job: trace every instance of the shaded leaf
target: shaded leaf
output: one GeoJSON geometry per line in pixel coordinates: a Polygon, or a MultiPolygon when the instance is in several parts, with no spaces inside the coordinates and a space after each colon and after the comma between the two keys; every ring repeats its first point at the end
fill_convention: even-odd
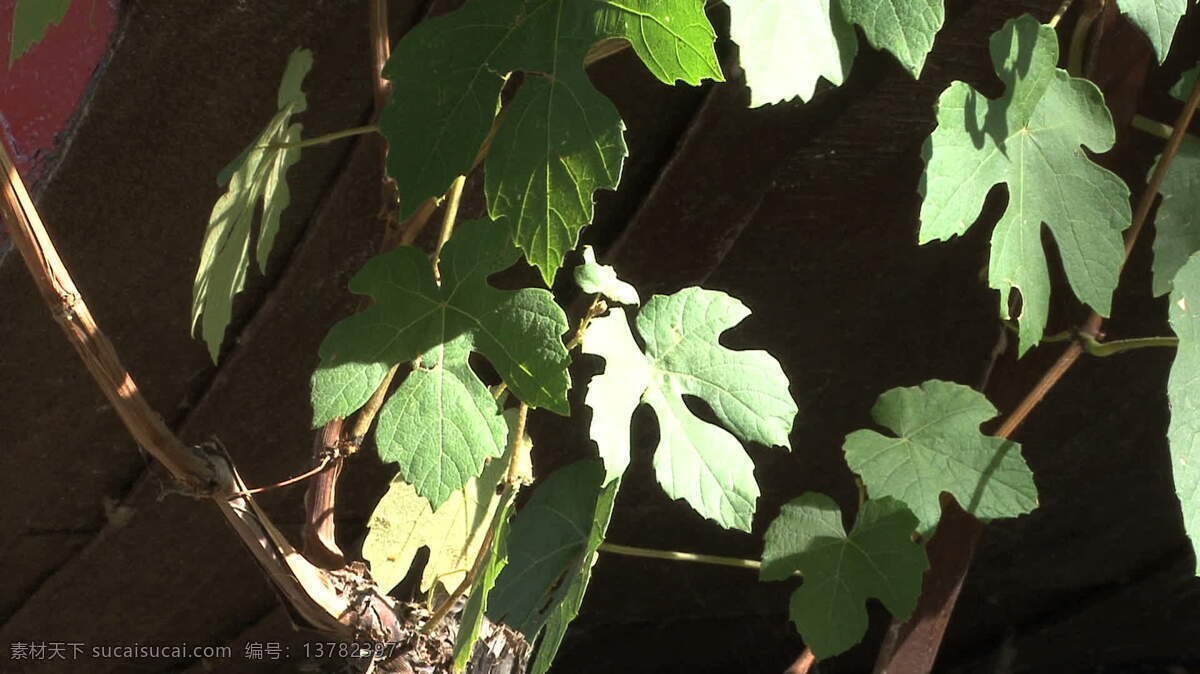
{"type": "Polygon", "coordinates": [[[579,577],[589,570],[607,525],[618,483],[603,486],[603,469],[597,461],[580,461],[557,470],[538,485],[527,503],[518,513],[512,524],[508,542],[508,564],[501,573],[489,597],[488,618],[522,632],[531,642],[549,620],[555,619],[556,631],[570,619],[567,613],[558,613],[559,604],[571,594],[579,577]]]}
{"type": "Polygon", "coordinates": [[[766,533],[760,578],[765,581],[786,580],[797,570],[804,575],[803,584],[791,595],[789,615],[809,648],[820,659],[841,653],[861,641],[867,629],[867,614],[864,604],[870,598],[878,598],[897,620],[906,620],[914,610],[928,563],[924,548],[911,539],[917,520],[901,503],[887,497],[864,502],[850,535],[845,533],[839,508],[827,495],[809,492],[783,506],[766,533]]]}
{"type": "Polygon", "coordinates": [[[286,172],[299,160],[300,148],[279,149],[268,145],[300,142],[301,124],[289,124],[291,116],[307,109],[306,98],[299,87],[312,65],[311,51],[299,49],[291,54],[278,94],[278,112],[257,139],[217,177],[219,184],[228,185],[227,191],[216,202],[210,214],[193,289],[192,314],[192,331],[195,335],[198,326],[212,358],[216,361],[231,316],[233,297],[243,289],[248,268],[253,224],[261,201],[262,217],[258,230],[256,259],[260,270],[265,267],[279,228],[281,214],[290,202],[290,192],[286,183],[286,172]]]}
{"type": "Polygon", "coordinates": [[[578,616],[590,579],[592,568],[597,560],[599,546],[603,543],[610,520],[616,492],[619,488],[619,480],[608,486],[597,501],[585,557],[580,567],[579,573],[573,577],[563,599],[548,616],[532,667],[532,674],[543,674],[548,671],[556,655],[570,623],[578,616]]]}
{"type": "Polygon", "coordinates": [[[883,393],[871,411],[873,420],[897,434],[893,438],[867,429],[848,434],[844,447],[847,463],[863,480],[872,496],[891,496],[906,504],[919,519],[922,533],[934,528],[941,516],[939,497],[943,491],[952,494],[963,509],[984,521],[1026,514],[1038,506],[1038,498],[1033,476],[1020,453],[1020,444],[980,433],[979,426],[998,413],[983,395],[963,385],[930,379],[919,387],[897,388],[883,393]]]}
{"type": "Polygon", "coordinates": [[[508,556],[509,517],[511,506],[511,499],[496,512],[496,519],[494,543],[490,549],[479,576],[470,592],[460,618],[460,626],[454,642],[454,672],[465,671],[473,654],[474,648],[482,628],[488,603],[488,597],[493,588],[500,573],[507,564],[508,556]]]}
{"type": "Polygon", "coordinates": [[[593,411],[591,435],[606,466],[606,482],[622,474],[629,461],[629,425],[632,412],[642,402],[650,404],[658,417],[660,441],[653,460],[658,480],[671,498],[683,498],[700,514],[726,527],[749,530],[759,491],[753,475],[753,464],[737,439],[785,447],[798,408],[788,393],[788,382],[779,364],[765,351],[732,351],[719,344],[720,335],[750,314],[741,302],[721,292],[689,288],[669,296],[653,296],[637,317],[637,328],[646,345],[644,354],[637,348],[622,309],[613,309],[609,315],[594,320],[583,340],[583,352],[606,358],[605,372],[592,379],[585,402],[593,411]],[[697,396],[709,404],[718,420],[731,430],[732,434],[695,416],[684,403],[683,395],[697,396]]]}
{"type": "Polygon", "coordinates": [[[1096,152],[1106,152],[1115,141],[1111,117],[1096,86],[1056,68],[1058,43],[1055,31],[1027,15],[1009,22],[991,38],[991,50],[997,73],[1006,86],[1005,96],[991,101],[963,82],[954,82],[938,99],[937,128],[924,145],[926,168],[922,181],[921,243],[960,235],[978,218],[985,198],[994,186],[1003,182],[1008,187],[1008,204],[992,235],[988,283],[1000,292],[1000,314],[1008,319],[1010,290],[1019,289],[1022,301],[1019,330],[1020,354],[1041,340],[1049,307],[1050,281],[1041,238],[1042,224],[1048,226],[1057,243],[1074,295],[1106,317],[1125,253],[1120,232],[1130,224],[1129,190],[1120,178],[1086,158],[1082,144],[1096,152]]]}
{"type": "MultiPolygon", "coordinates": [[[[1159,191],[1163,198],[1156,211],[1155,220],[1154,259],[1152,265],[1154,296],[1161,296],[1171,291],[1175,275],[1193,253],[1200,250],[1200,143],[1185,137],[1165,176],[1159,191]]],[[[1196,66],[1185,73],[1171,91],[1172,96],[1182,101],[1189,96],[1200,68],[1196,66]]],[[[1154,173],[1161,158],[1159,154],[1146,179],[1154,173]]]]}
{"type": "Polygon", "coordinates": [[[668,84],[680,80],[693,84],[723,77],[712,46],[715,34],[704,13],[702,0],[600,0],[584,3],[565,0],[474,0],[459,11],[420,23],[399,42],[383,73],[404,96],[395,96],[382,113],[380,126],[389,143],[388,169],[403,196],[401,217],[409,215],[424,199],[442,194],[455,177],[470,171],[497,114],[500,91],[511,72],[522,71],[527,76],[501,123],[487,158],[485,184],[491,217],[505,220],[516,242],[549,284],[567,252],[575,247],[580,230],[592,220],[594,190],[616,187],[625,153],[622,122],[614,106],[592,87],[582,65],[591,46],[606,39],[627,39],[655,76],[668,84]]]}
{"type": "Polygon", "coordinates": [[[1200,558],[1200,456],[1200,387],[1196,384],[1200,375],[1200,265],[1200,256],[1193,255],[1181,269],[1175,279],[1169,310],[1170,325],[1180,340],[1171,369],[1167,389],[1170,411],[1170,420],[1167,433],[1171,456],[1175,488],[1182,509],[1184,526],[1194,548],[1200,558]]]}

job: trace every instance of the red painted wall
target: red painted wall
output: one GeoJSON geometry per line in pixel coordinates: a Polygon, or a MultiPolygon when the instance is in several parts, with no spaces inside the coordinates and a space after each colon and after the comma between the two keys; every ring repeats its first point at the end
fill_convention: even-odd
{"type": "MultiPolygon", "coordinates": [[[[118,0],[74,0],[62,23],[50,26],[44,39],[32,47],[10,67],[8,60],[10,49],[13,14],[17,0],[0,0],[0,133],[6,146],[12,151],[18,168],[27,184],[31,184],[44,175],[60,137],[74,114],[105,55],[117,20],[118,0]]],[[[8,246],[7,238],[0,225],[0,262],[8,246]]]]}

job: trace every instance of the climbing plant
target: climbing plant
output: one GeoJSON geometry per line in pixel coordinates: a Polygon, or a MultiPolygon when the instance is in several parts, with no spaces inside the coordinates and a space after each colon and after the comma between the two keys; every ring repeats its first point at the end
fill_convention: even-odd
{"type": "MultiPolygon", "coordinates": [[[[790,450],[798,386],[765,351],[730,349],[720,341],[754,309],[719,290],[697,287],[645,298],[591,247],[576,251],[598,190],[618,188],[627,151],[620,112],[587,80],[586,65],[626,45],[662,84],[727,86],[703,0],[472,0],[456,11],[422,22],[398,41],[381,71],[393,90],[374,125],[305,140],[295,118],[309,106],[302,84],[315,56],[298,48],[284,68],[274,117],[216,179],[225,191],[212,208],[193,291],[192,320],[214,360],[220,357],[233,301],[255,262],[263,268],[290,197],[286,175],[306,147],[349,135],[378,132],[387,143],[386,176],[394,187],[394,215],[414,236],[365,262],[347,288],[363,298],[361,311],[328,328],[311,381],[312,422],[325,439],[316,472],[369,444],[396,475],[371,516],[363,553],[371,571],[360,576],[387,592],[407,575],[421,547],[431,551],[418,581],[430,608],[412,621],[426,634],[455,612],[454,654],[441,666],[458,671],[472,667],[485,625],[503,625],[533,650],[527,666],[545,673],[586,597],[592,567],[604,550],[668,559],[680,554],[610,545],[605,533],[633,451],[652,451],[654,475],[664,492],[720,527],[751,532],[761,496],[747,444],[790,450]],[[587,426],[591,445],[573,449],[577,460],[545,476],[533,473],[530,411],[568,416],[587,426]],[[458,224],[458,208],[467,177],[481,171],[486,217],[458,224]],[[644,402],[658,427],[657,447],[634,448],[630,420],[644,402]],[[514,290],[498,288],[492,277],[516,265],[533,267],[539,284],[514,290]],[[438,242],[431,250],[409,244],[438,206],[443,210],[438,242]],[[580,382],[569,367],[585,355],[602,364],[602,372],[580,382]],[[585,388],[583,411],[568,404],[571,388],[585,388]],[[687,397],[707,403],[712,420],[693,411],[687,397]],[[575,285],[550,287],[568,265],[575,285]]],[[[953,82],[936,101],[936,125],[922,146],[921,210],[912,226],[914,247],[956,237],[978,224],[986,197],[999,190],[1007,201],[992,231],[986,282],[997,291],[997,316],[1015,332],[1019,356],[1059,339],[1045,334],[1054,284],[1043,231],[1054,241],[1070,295],[1093,313],[1065,337],[1070,345],[1043,383],[1050,387],[1080,354],[1108,355],[1140,346],[1178,347],[1166,390],[1172,412],[1168,436],[1186,533],[1200,541],[1200,404],[1195,389],[1200,305],[1200,143],[1183,135],[1200,98],[1195,68],[1171,92],[1184,104],[1134,209],[1130,187],[1095,158],[1113,147],[1117,130],[1100,89],[1060,57],[1058,25],[1069,1],[1045,24],[1028,14],[1014,16],[985,44],[1003,92],[991,98],[965,82],[953,82]],[[1101,341],[1123,266],[1159,192],[1153,294],[1169,296],[1172,337],[1101,341]]],[[[856,430],[843,441],[845,463],[861,480],[851,525],[840,506],[823,493],[798,494],[768,519],[761,560],[744,560],[764,582],[780,583],[780,599],[813,658],[833,657],[861,641],[867,629],[866,602],[876,599],[900,622],[914,614],[930,564],[925,547],[940,525],[945,494],[979,521],[1022,516],[1039,506],[1035,478],[1011,435],[1045,391],[1003,416],[978,389],[934,379],[881,392],[870,414],[879,428],[856,430]],[[1005,422],[991,434],[981,429],[999,415],[1005,422]]],[[[751,105],[798,105],[849,76],[859,49],[884,49],[917,78],[944,22],[943,0],[727,0],[751,105]]],[[[1118,0],[1119,10],[1144,32],[1160,64],[1168,54],[1187,0],[1118,0]]],[[[66,11],[54,2],[35,13],[22,1],[15,16],[12,61],[66,11]]]]}
{"type": "MultiPolygon", "coordinates": [[[[386,587],[402,578],[422,545],[433,551],[420,582],[442,618],[459,596],[469,595],[454,666],[467,665],[483,618],[515,628],[534,648],[533,670],[547,671],[570,621],[579,611],[631,453],[630,420],[641,403],[653,410],[660,434],[652,465],[663,490],[718,526],[750,532],[760,492],[744,442],[787,449],[797,406],[784,371],[768,352],[729,350],[719,340],[752,310],[723,292],[697,287],[644,300],[589,248],[571,256],[592,215],[595,191],[617,188],[626,151],[620,114],[589,82],[583,68],[616,41],[628,45],[663,84],[724,81],[702,0],[574,3],[564,0],[475,2],[420,24],[399,41],[383,70],[394,91],[374,128],[388,143],[387,173],[396,186],[399,218],[412,224],[425,206],[446,202],[439,247],[432,253],[406,245],[370,260],[350,283],[350,291],[371,297],[370,307],[330,328],[311,381],[315,426],[355,415],[383,461],[398,467],[392,487],[376,507],[363,553],[386,587]],[[574,463],[546,476],[532,476],[525,427],[530,408],[568,415],[567,390],[585,386],[591,441],[574,463]],[[549,289],[497,290],[488,278],[515,264],[533,265],[547,286],[572,259],[577,290],[591,297],[589,309],[571,319],[549,289]],[[455,226],[464,177],[481,170],[488,218],[455,226]],[[583,353],[603,359],[603,372],[586,381],[572,381],[568,366],[583,353]],[[684,402],[689,395],[707,402],[717,423],[698,417],[684,402]],[[473,352],[487,360],[497,377],[487,382],[472,363],[473,352]],[[512,497],[530,484],[534,494],[518,509],[512,497]]],[[[1041,231],[1052,233],[1071,291],[1096,317],[1077,336],[1079,346],[1097,354],[1143,344],[1100,344],[1094,322],[1108,315],[1127,252],[1122,233],[1134,223],[1129,186],[1092,158],[1114,145],[1114,123],[1099,88],[1062,67],[1056,27],[1069,2],[1046,25],[1029,15],[1014,16],[986,44],[1004,91],[989,99],[964,82],[953,82],[936,103],[936,127],[924,143],[920,220],[914,224],[914,246],[961,235],[978,220],[986,197],[1001,185],[1008,202],[992,233],[987,282],[999,292],[998,317],[1013,324],[1021,355],[1043,343],[1053,283],[1041,231]]],[[[789,615],[815,658],[834,656],[857,643],[866,632],[865,601],[876,598],[900,621],[913,614],[929,564],[923,546],[939,525],[943,493],[980,521],[1029,514],[1039,503],[1034,477],[1008,432],[988,435],[980,427],[999,414],[983,394],[962,384],[934,380],[881,393],[871,416],[887,433],[865,428],[845,437],[845,462],[861,479],[862,499],[848,534],[841,509],[826,495],[804,493],[785,505],[766,531],[760,579],[794,585],[789,615]]],[[[814,97],[820,79],[843,84],[862,44],[890,52],[913,77],[919,76],[945,17],[942,0],[727,0],[752,107],[814,97]]],[[[264,202],[257,242],[260,265],[287,197],[286,171],[304,144],[287,120],[305,107],[298,85],[311,57],[298,50],[286,70],[277,115],[226,177],[230,189],[213,210],[193,308],[214,356],[246,268],[256,201],[264,202]]],[[[1165,182],[1154,266],[1156,293],[1172,292],[1172,323],[1183,342],[1168,389],[1174,414],[1170,434],[1188,532],[1200,536],[1200,483],[1190,467],[1197,417],[1189,393],[1197,263],[1200,235],[1193,202],[1198,144],[1188,141],[1160,161],[1177,160],[1165,182]]],[[[1145,32],[1161,62],[1187,3],[1122,0],[1120,10],[1145,32]]],[[[1194,73],[1176,88],[1181,99],[1194,89],[1194,73]]]]}

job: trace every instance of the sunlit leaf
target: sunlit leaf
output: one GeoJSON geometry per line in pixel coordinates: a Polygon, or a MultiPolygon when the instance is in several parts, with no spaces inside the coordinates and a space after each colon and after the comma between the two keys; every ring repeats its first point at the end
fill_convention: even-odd
{"type": "Polygon", "coordinates": [[[222,171],[217,182],[228,187],[211,211],[193,289],[192,330],[195,334],[198,326],[213,360],[217,359],[231,315],[234,296],[243,289],[249,265],[253,225],[261,202],[262,216],[257,235],[256,258],[260,270],[265,267],[280,225],[281,214],[290,202],[290,192],[286,182],[286,172],[299,160],[300,148],[282,148],[269,146],[295,143],[300,140],[301,124],[289,124],[292,115],[302,112],[307,108],[306,98],[300,87],[312,64],[312,53],[299,48],[292,53],[278,92],[277,113],[264,130],[238,158],[222,171]]]}
{"type": "Polygon", "coordinates": [[[766,445],[789,446],[788,436],[798,408],[788,393],[788,382],[779,364],[765,351],[733,351],[719,344],[720,335],[750,314],[741,302],[721,292],[689,288],[672,295],[652,297],[637,316],[637,328],[646,346],[644,355],[637,346],[621,308],[593,321],[583,341],[583,352],[605,357],[606,371],[591,381],[585,403],[593,410],[591,434],[605,463],[606,482],[622,474],[629,461],[629,424],[633,410],[644,401],[656,411],[660,438],[653,462],[660,483],[671,498],[684,498],[697,512],[726,527],[749,530],[759,491],[753,475],[753,465],[737,438],[766,445]],[[707,402],[718,419],[733,434],[694,415],[684,403],[683,395],[696,396],[707,402]]]}
{"type": "Polygon", "coordinates": [[[883,393],[872,410],[872,418],[896,434],[890,437],[871,430],[859,430],[847,435],[844,447],[848,466],[861,476],[872,497],[891,496],[906,504],[919,519],[922,532],[933,529],[940,518],[939,496],[943,491],[952,494],[963,509],[982,520],[1011,517],[1030,512],[1037,507],[1038,497],[1032,473],[1021,456],[1020,444],[980,433],[980,425],[998,414],[995,408],[977,391],[955,383],[931,380],[918,387],[898,388],[883,393]]]}
{"type": "Polygon", "coordinates": [[[1130,223],[1129,190],[1119,177],[1088,159],[1082,145],[1097,153],[1107,151],[1115,141],[1112,120],[1099,89],[1087,80],[1074,78],[1055,66],[1059,55],[1056,31],[1027,15],[1009,22],[991,38],[991,51],[997,74],[1007,87],[1004,96],[990,101],[963,82],[955,82],[940,96],[937,112],[938,126],[924,146],[926,169],[922,180],[921,243],[960,235],[978,219],[985,198],[997,183],[1007,185],[1008,203],[992,235],[988,285],[1000,291],[1000,315],[1009,318],[1010,290],[1020,290],[1019,350],[1022,354],[1042,339],[1049,307],[1050,279],[1042,243],[1043,224],[1053,233],[1074,295],[1106,317],[1125,253],[1121,233],[1130,223]]]}

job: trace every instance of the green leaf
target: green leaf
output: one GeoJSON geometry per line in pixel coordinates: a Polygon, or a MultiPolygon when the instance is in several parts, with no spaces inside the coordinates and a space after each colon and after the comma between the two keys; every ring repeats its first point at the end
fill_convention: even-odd
{"type": "Polygon", "coordinates": [[[490,549],[479,576],[469,594],[460,619],[460,626],[454,642],[454,673],[465,671],[474,652],[475,643],[479,637],[488,605],[488,597],[493,588],[500,573],[507,564],[508,558],[508,524],[512,501],[510,498],[495,515],[496,519],[494,543],[490,549]]]}
{"type": "Polygon", "coordinates": [[[592,246],[584,246],[583,253],[584,263],[575,269],[574,274],[576,283],[585,293],[594,294],[601,294],[614,302],[630,305],[639,305],[640,301],[637,291],[633,286],[619,279],[613,267],[597,263],[592,246]]]}
{"type": "Polygon", "coordinates": [[[1192,541],[1193,548],[1200,557],[1200,454],[1200,389],[1195,385],[1200,368],[1200,260],[1200,256],[1193,255],[1182,268],[1175,278],[1169,313],[1170,325],[1179,339],[1178,349],[1170,372],[1167,389],[1170,411],[1170,419],[1167,434],[1171,454],[1175,488],[1181,505],[1185,530],[1192,541]]]}
{"type": "Polygon", "coordinates": [[[1154,259],[1152,264],[1154,296],[1161,296],[1171,291],[1176,274],[1193,253],[1200,250],[1200,179],[1200,143],[1185,138],[1174,158],[1160,187],[1162,198],[1155,215],[1154,259]]]}
{"type": "Polygon", "coordinates": [[[213,360],[217,360],[226,329],[231,319],[233,297],[243,289],[248,267],[253,223],[261,200],[263,213],[257,239],[257,263],[260,270],[265,267],[280,225],[281,214],[290,202],[290,192],[286,183],[286,172],[299,160],[300,148],[272,148],[267,145],[296,143],[300,140],[301,124],[289,124],[291,116],[304,111],[308,105],[300,86],[312,65],[312,53],[299,48],[291,54],[278,94],[278,112],[257,139],[217,177],[219,184],[228,184],[228,189],[215,204],[210,215],[193,289],[192,331],[195,335],[198,326],[213,360]]]}
{"type": "Polygon", "coordinates": [[[592,568],[597,560],[599,546],[603,543],[609,523],[616,493],[619,488],[619,481],[610,484],[597,501],[588,542],[587,553],[580,567],[579,573],[573,577],[563,599],[548,616],[532,668],[532,674],[543,674],[548,671],[556,655],[570,623],[578,616],[590,579],[592,568]]]}
{"type": "Polygon", "coordinates": [[[1020,354],[1042,339],[1049,305],[1050,281],[1041,238],[1043,222],[1055,237],[1074,295],[1106,317],[1125,253],[1120,232],[1130,224],[1129,190],[1120,178],[1089,160],[1080,145],[1099,153],[1109,150],[1115,140],[1111,117],[1096,86],[1056,68],[1059,44],[1054,30],[1027,15],[1009,22],[991,38],[991,50],[997,73],[1006,86],[1005,96],[991,101],[963,82],[954,82],[940,97],[937,114],[938,126],[923,147],[926,169],[922,180],[921,243],[962,234],[979,216],[985,197],[997,183],[1007,184],[1009,202],[993,233],[988,285],[1000,291],[1000,314],[1008,319],[1010,290],[1019,288],[1023,305],[1019,326],[1020,354]]]}
{"type": "Polygon", "coordinates": [[[926,57],[932,48],[935,36],[944,22],[943,0],[841,0],[847,20],[862,27],[867,40],[873,47],[891,52],[910,73],[914,78],[920,75],[926,57]]]}
{"type": "Polygon", "coordinates": [[[760,578],[765,581],[786,580],[799,570],[804,576],[803,584],[790,597],[790,616],[806,644],[819,659],[842,653],[860,641],[867,630],[867,614],[864,604],[869,598],[878,598],[897,619],[906,620],[914,609],[921,590],[923,574],[929,565],[924,548],[911,539],[917,520],[900,502],[889,498],[872,499],[863,504],[852,532],[846,536],[839,508],[827,495],[809,492],[785,505],[766,533],[760,578]]]}
{"type": "Polygon", "coordinates": [[[43,39],[50,26],[60,24],[71,6],[71,0],[17,0],[13,13],[13,17],[9,61],[9,67],[32,47],[43,39]]]}
{"type": "Polygon", "coordinates": [[[790,100],[797,96],[806,101],[812,99],[818,78],[823,77],[833,85],[841,85],[849,74],[857,51],[857,39],[853,27],[845,17],[839,0],[816,0],[804,2],[789,0],[727,0],[731,14],[730,36],[739,46],[740,64],[745,71],[753,107],[790,100]]]}
{"type": "Polygon", "coordinates": [[[584,57],[593,44],[606,39],[626,39],[660,81],[698,84],[703,78],[722,79],[712,44],[716,36],[704,13],[703,0],[599,0],[583,3],[570,0],[475,0],[459,11],[421,23],[400,41],[383,71],[398,93],[381,114],[380,127],[389,143],[388,169],[404,198],[400,216],[408,216],[424,199],[442,194],[455,177],[470,171],[498,111],[500,91],[511,72],[522,71],[527,76],[499,127],[487,159],[485,185],[491,217],[505,220],[516,242],[549,284],[592,216],[594,190],[616,187],[626,151],[621,120],[614,106],[591,86],[583,67],[584,57]]]}
{"type": "Polygon", "coordinates": [[[468,479],[479,474],[485,460],[500,455],[504,450],[508,433],[497,401],[468,365],[472,338],[461,335],[428,351],[417,359],[417,365],[381,409],[375,436],[380,458],[385,462],[398,462],[401,478],[410,484],[436,508],[465,484],[468,479]]]}
{"type": "Polygon", "coordinates": [[[555,630],[566,627],[567,613],[558,613],[558,607],[572,592],[578,578],[590,568],[607,526],[618,483],[602,484],[605,472],[597,461],[579,461],[556,471],[536,487],[528,502],[513,521],[508,541],[508,564],[501,573],[489,597],[488,618],[522,632],[531,642],[549,620],[555,620],[555,630]]]}
{"type": "Polygon", "coordinates": [[[1020,444],[980,433],[979,425],[997,415],[996,409],[978,391],[950,382],[930,380],[918,387],[898,388],[883,393],[872,410],[872,419],[897,434],[894,438],[866,429],[848,434],[844,446],[847,463],[863,480],[872,496],[891,496],[908,505],[919,520],[922,533],[934,529],[940,517],[939,495],[943,492],[951,493],[963,509],[982,520],[1011,517],[1030,512],[1038,506],[1037,492],[1032,473],[1021,456],[1020,444]]]}
{"type": "Polygon", "coordinates": [[[1180,80],[1170,89],[1170,94],[1177,99],[1181,101],[1186,101],[1195,85],[1197,77],[1200,76],[1200,65],[1197,65],[1184,72],[1181,76],[1180,80]]]}
{"type": "Polygon", "coordinates": [[[1164,61],[1169,51],[1178,22],[1187,10],[1189,0],[1118,0],[1120,11],[1124,14],[1148,36],[1160,64],[1164,61]]]}
{"type": "MultiPolygon", "coordinates": [[[[370,260],[350,282],[352,292],[371,295],[377,302],[370,308],[335,325],[321,344],[321,367],[314,373],[312,385],[314,425],[318,426],[337,416],[347,417],[367,401],[392,365],[421,357],[425,367],[441,362],[443,384],[467,387],[458,349],[466,345],[484,354],[517,397],[532,406],[567,414],[568,357],[560,337],[568,328],[565,315],[546,289],[498,290],[486,283],[488,276],[513,264],[519,255],[501,224],[483,221],[463,224],[444,248],[441,260],[442,284],[436,284],[428,257],[415,247],[403,247],[370,260]],[[440,362],[438,353],[428,353],[445,345],[440,362]],[[450,344],[461,336],[463,344],[450,344]]],[[[440,424],[449,409],[439,409],[435,418],[409,420],[414,425],[440,424]]],[[[469,400],[452,409],[470,409],[469,400]]],[[[474,437],[471,442],[489,442],[486,437],[474,437]]]]}
{"type": "MultiPolygon", "coordinates": [[[[1160,187],[1162,198],[1155,215],[1154,259],[1152,264],[1154,296],[1161,296],[1171,291],[1175,275],[1193,253],[1200,250],[1200,197],[1200,143],[1185,137],[1160,187]]],[[[1184,73],[1180,80],[1171,90],[1171,95],[1183,101],[1191,94],[1200,65],[1184,73]]],[[[1148,174],[1148,181],[1161,159],[1161,154],[1148,174]]]]}
{"type": "Polygon", "coordinates": [[[496,516],[501,500],[495,488],[505,476],[508,465],[508,454],[488,462],[480,477],[468,479],[465,486],[436,509],[410,485],[398,477],[393,479],[388,490],[376,506],[368,523],[369,530],[363,545],[362,555],[371,565],[372,576],[381,588],[390,590],[406,576],[418,551],[423,547],[430,548],[430,555],[422,574],[421,591],[429,592],[437,581],[448,592],[460,583],[477,556],[490,521],[496,516]]]}
{"type": "Polygon", "coordinates": [[[669,296],[654,296],[637,316],[637,328],[646,345],[644,355],[638,349],[621,308],[593,321],[583,340],[583,352],[606,358],[606,372],[592,379],[585,402],[593,411],[591,434],[605,463],[606,483],[622,474],[629,461],[629,422],[634,409],[642,402],[650,404],[658,417],[660,441],[653,461],[658,479],[671,498],[683,498],[700,514],[728,527],[749,530],[759,491],[753,475],[753,464],[737,440],[789,447],[788,436],[798,408],[788,393],[788,382],[779,364],[765,351],[732,351],[720,345],[719,336],[750,313],[741,302],[721,292],[691,287],[669,296]],[[684,403],[683,395],[697,396],[709,404],[718,420],[734,434],[694,416],[684,403]]]}

